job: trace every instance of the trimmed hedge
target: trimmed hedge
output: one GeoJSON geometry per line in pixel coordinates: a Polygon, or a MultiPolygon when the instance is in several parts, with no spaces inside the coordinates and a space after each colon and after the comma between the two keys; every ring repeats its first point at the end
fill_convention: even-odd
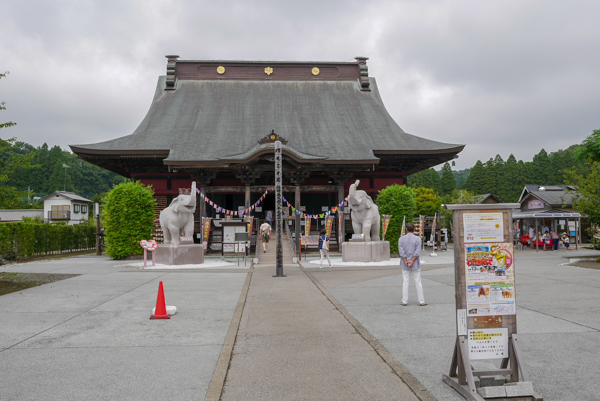
{"type": "Polygon", "coordinates": [[[89,224],[67,225],[24,223],[16,222],[14,223],[4,223],[0,224],[0,255],[6,259],[11,260],[20,259],[38,255],[42,255],[72,251],[91,249],[95,247],[96,240],[95,227],[89,224]]]}

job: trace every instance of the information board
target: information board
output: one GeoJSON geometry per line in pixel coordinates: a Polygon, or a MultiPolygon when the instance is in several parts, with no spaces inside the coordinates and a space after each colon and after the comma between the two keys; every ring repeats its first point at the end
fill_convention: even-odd
{"type": "Polygon", "coordinates": [[[463,217],[464,229],[464,243],[487,242],[502,242],[504,239],[504,227],[503,214],[501,213],[464,213],[463,217]]]}
{"type": "Polygon", "coordinates": [[[465,269],[467,304],[467,312],[469,316],[502,315],[508,315],[515,314],[515,270],[513,260],[513,243],[482,243],[465,245],[465,269]]]}

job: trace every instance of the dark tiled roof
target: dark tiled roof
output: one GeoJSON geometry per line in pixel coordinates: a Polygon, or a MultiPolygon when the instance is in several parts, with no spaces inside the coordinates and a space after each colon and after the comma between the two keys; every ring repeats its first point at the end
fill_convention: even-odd
{"type": "Polygon", "coordinates": [[[165,164],[192,161],[206,162],[235,159],[245,154],[252,154],[259,140],[274,130],[276,134],[287,140],[287,147],[301,158],[303,154],[330,164],[339,161],[357,161],[377,163],[375,153],[422,154],[448,154],[460,152],[465,145],[437,142],[405,133],[389,115],[381,99],[374,78],[370,78],[370,91],[361,91],[357,81],[275,81],[179,80],[175,90],[165,90],[165,76],[159,78],[154,100],[147,115],[133,134],[101,143],[71,146],[74,152],[81,154],[104,154],[121,155],[168,154],[165,164]]]}
{"type": "Polygon", "coordinates": [[[526,196],[532,195],[541,200],[552,207],[556,206],[561,207],[564,205],[571,205],[573,197],[577,195],[576,194],[573,187],[566,185],[551,185],[547,186],[535,185],[526,185],[519,201],[520,203],[528,197],[526,196]],[[543,190],[539,189],[543,188],[543,190]]]}

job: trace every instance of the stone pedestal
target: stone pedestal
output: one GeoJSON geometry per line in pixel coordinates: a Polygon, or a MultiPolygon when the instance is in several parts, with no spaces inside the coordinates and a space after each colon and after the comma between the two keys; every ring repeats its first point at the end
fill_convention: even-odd
{"type": "Polygon", "coordinates": [[[390,245],[388,241],[374,241],[370,242],[346,242],[342,243],[342,262],[373,262],[386,261],[390,260],[390,245]]]}
{"type": "Polygon", "coordinates": [[[204,261],[204,244],[181,244],[177,245],[167,244],[160,244],[155,253],[156,264],[172,265],[202,264],[204,261]]]}

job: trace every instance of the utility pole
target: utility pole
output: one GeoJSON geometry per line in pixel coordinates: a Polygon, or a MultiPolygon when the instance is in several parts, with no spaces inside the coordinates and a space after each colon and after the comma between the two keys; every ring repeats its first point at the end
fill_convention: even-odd
{"type": "Polygon", "coordinates": [[[63,163],[62,167],[65,169],[65,173],[64,188],[64,192],[66,192],[66,185],[67,169],[72,167],[70,166],[69,166],[63,163]]]}

